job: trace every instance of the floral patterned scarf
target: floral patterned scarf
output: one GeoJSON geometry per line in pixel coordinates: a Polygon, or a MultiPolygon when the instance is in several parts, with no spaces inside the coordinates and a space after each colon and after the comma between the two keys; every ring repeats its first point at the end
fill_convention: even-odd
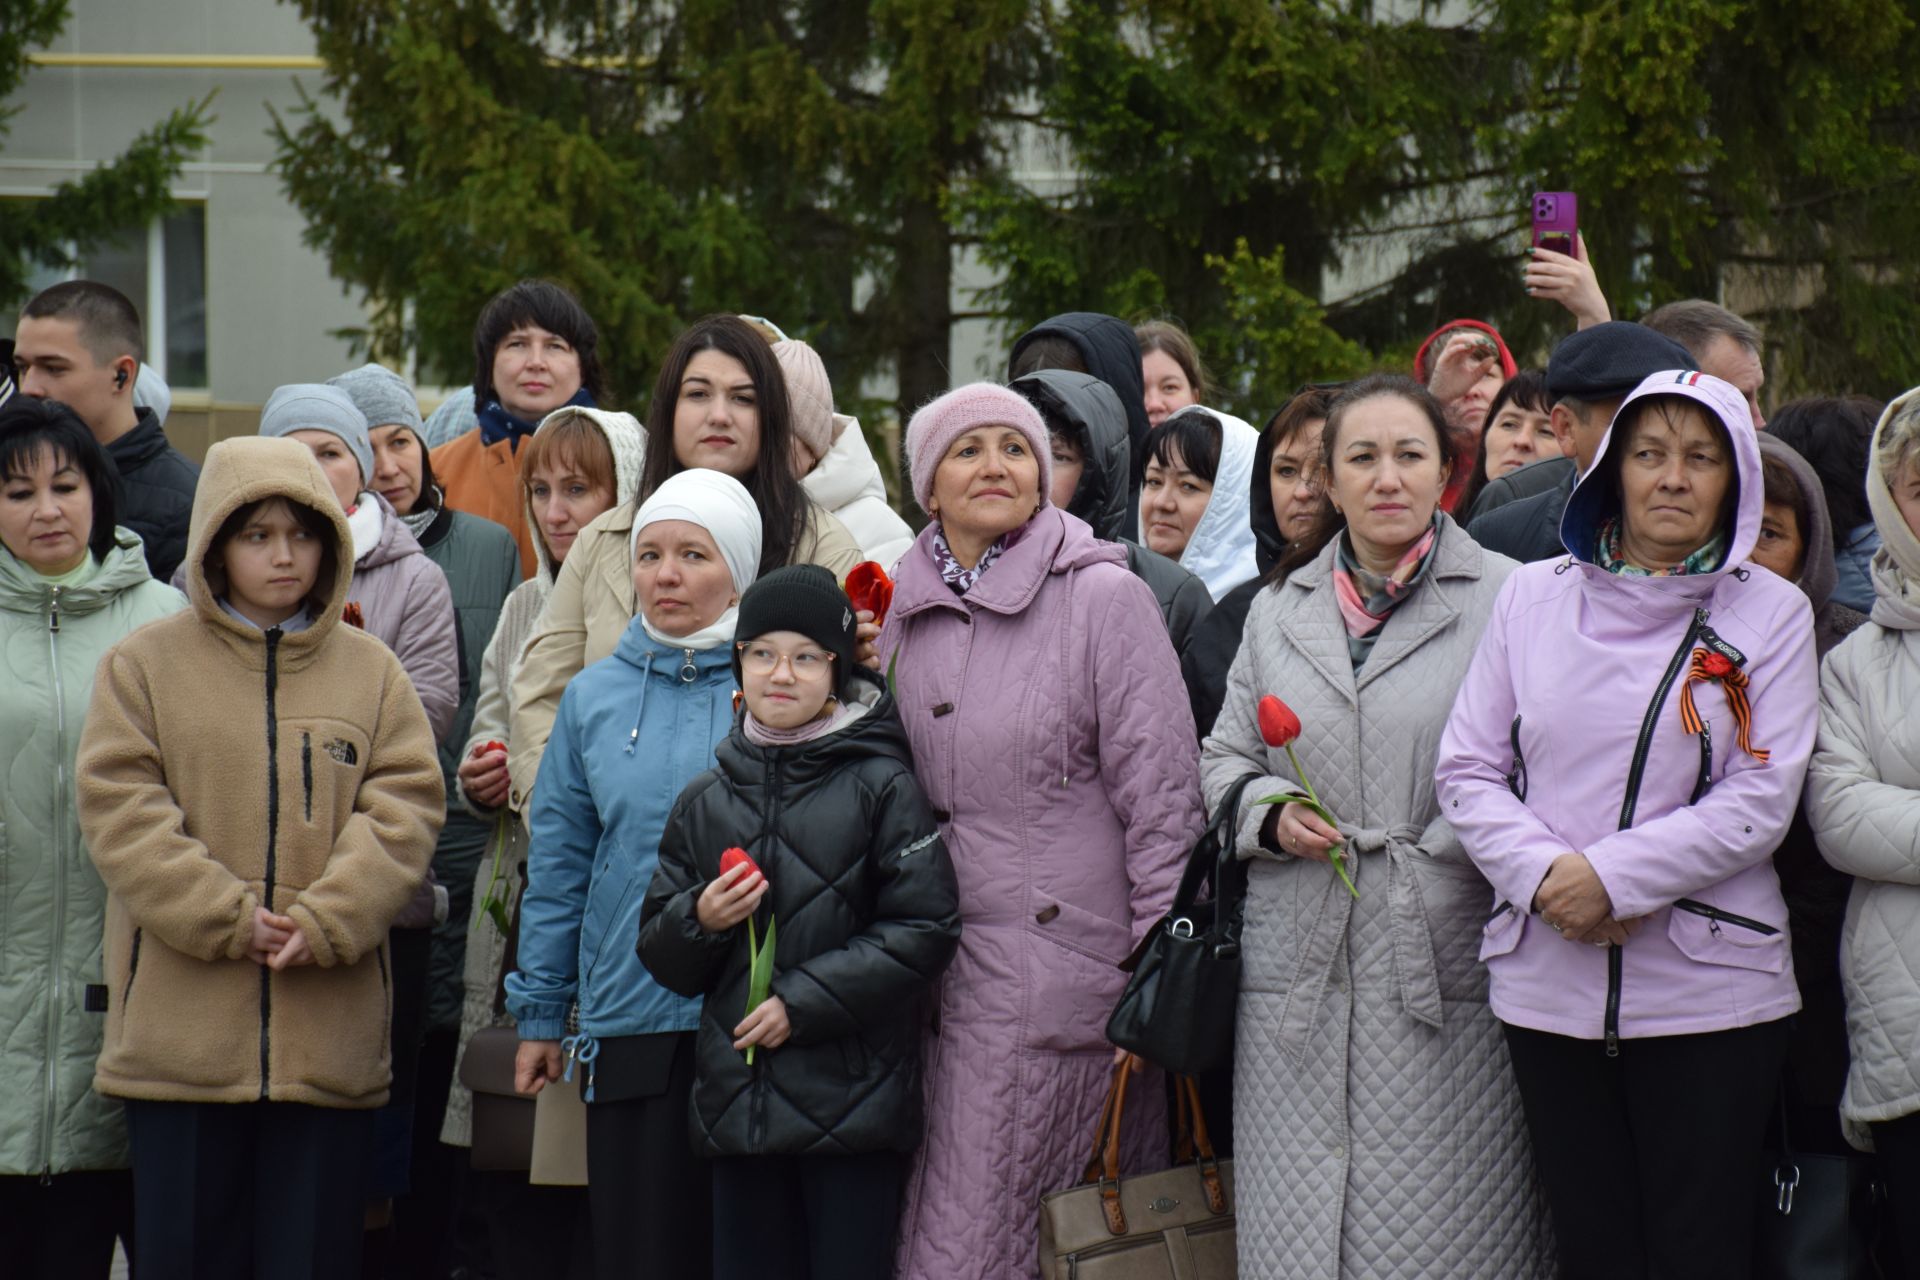
{"type": "Polygon", "coordinates": [[[1596,535],[1595,561],[1610,574],[1631,577],[1682,576],[1710,572],[1719,568],[1725,556],[1726,538],[1724,531],[1718,532],[1708,541],[1671,570],[1649,570],[1630,564],[1625,560],[1622,545],[1622,523],[1618,515],[1608,517],[1600,523],[1596,535]]]}
{"type": "Polygon", "coordinates": [[[1339,536],[1333,573],[1334,591],[1348,635],[1350,657],[1355,672],[1364,664],[1385,621],[1422,581],[1439,533],[1438,513],[1428,531],[1406,551],[1389,574],[1377,576],[1360,566],[1352,552],[1348,537],[1344,532],[1339,536]]]}
{"type": "Polygon", "coordinates": [[[941,530],[936,528],[931,545],[931,555],[942,578],[957,595],[964,596],[987,571],[1013,541],[1014,533],[1002,535],[983,553],[972,568],[965,568],[957,560],[941,530]]]}

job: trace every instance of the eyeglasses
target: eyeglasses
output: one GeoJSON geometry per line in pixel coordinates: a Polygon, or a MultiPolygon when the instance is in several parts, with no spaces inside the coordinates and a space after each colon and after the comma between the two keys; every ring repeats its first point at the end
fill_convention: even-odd
{"type": "Polygon", "coordinates": [[[734,645],[744,672],[758,676],[770,676],[784,660],[795,678],[805,680],[825,677],[832,669],[835,656],[818,649],[803,649],[792,654],[783,653],[770,645],[749,641],[734,645]]]}

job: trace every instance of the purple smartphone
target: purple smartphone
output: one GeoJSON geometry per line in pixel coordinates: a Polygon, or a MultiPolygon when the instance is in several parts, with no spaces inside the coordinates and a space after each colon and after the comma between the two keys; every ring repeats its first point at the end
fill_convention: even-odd
{"type": "Polygon", "coordinates": [[[1532,198],[1533,246],[1575,257],[1577,237],[1577,196],[1571,192],[1535,192],[1532,198]]]}

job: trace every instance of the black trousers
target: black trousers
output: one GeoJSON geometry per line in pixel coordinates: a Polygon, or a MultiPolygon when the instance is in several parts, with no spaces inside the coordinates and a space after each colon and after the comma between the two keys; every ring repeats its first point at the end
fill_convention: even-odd
{"type": "Polygon", "coordinates": [[[595,1100],[587,1104],[587,1159],[595,1273],[602,1280],[704,1280],[712,1273],[710,1174],[693,1152],[689,1131],[689,1111],[694,1072],[694,1032],[602,1039],[595,1069],[595,1100]]]}
{"type": "Polygon", "coordinates": [[[26,1280],[105,1280],[111,1273],[116,1237],[124,1229],[131,1238],[134,1181],[128,1170],[64,1173],[43,1183],[38,1175],[0,1176],[0,1275],[26,1280]]]}
{"type": "Polygon", "coordinates": [[[1723,1032],[1622,1040],[1617,1058],[1607,1058],[1603,1043],[1507,1026],[1506,1034],[1538,1169],[1550,1206],[1566,1280],[1718,1280],[1747,1280],[1763,1135],[1777,1098],[1787,1025],[1781,1021],[1723,1032]]]}
{"type": "Polygon", "coordinates": [[[906,1158],[893,1152],[840,1156],[753,1156],[712,1160],[714,1280],[891,1280],[900,1201],[905,1182],[906,1158]]]}
{"type": "Polygon", "coordinates": [[[1885,1220],[1890,1223],[1899,1247],[1901,1271],[1888,1274],[1920,1279],[1920,1112],[1870,1126],[1888,1196],[1888,1208],[1885,1220]]]}
{"type": "Polygon", "coordinates": [[[372,1131],[372,1111],[331,1109],[291,1103],[210,1104],[129,1100],[126,1109],[132,1155],[137,1228],[134,1273],[141,1280],[192,1280],[258,1277],[262,1280],[353,1280],[360,1272],[367,1150],[372,1131]]]}
{"type": "Polygon", "coordinates": [[[524,1172],[469,1171],[466,1183],[469,1204],[484,1224],[482,1249],[489,1267],[476,1273],[502,1280],[592,1280],[593,1273],[587,1190],[582,1187],[533,1185],[524,1172]]]}

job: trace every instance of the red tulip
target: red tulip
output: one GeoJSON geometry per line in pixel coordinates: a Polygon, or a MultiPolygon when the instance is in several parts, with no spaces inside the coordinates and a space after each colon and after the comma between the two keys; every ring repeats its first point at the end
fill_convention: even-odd
{"type": "Polygon", "coordinates": [[[742,849],[738,847],[730,847],[721,856],[719,869],[722,877],[735,867],[743,864],[751,869],[752,873],[764,876],[754,859],[742,849]]]}
{"type": "Polygon", "coordinates": [[[506,744],[497,740],[490,740],[482,744],[481,751],[487,753],[496,751],[505,753],[507,749],[506,744]]]}
{"type": "Polygon", "coordinates": [[[843,587],[856,610],[872,612],[875,623],[883,622],[892,598],[894,585],[879,563],[868,561],[856,565],[849,571],[843,587]]]}
{"type": "Polygon", "coordinates": [[[1260,698],[1257,708],[1258,725],[1263,740],[1269,747],[1278,748],[1286,747],[1298,738],[1302,730],[1301,722],[1286,704],[1272,694],[1260,698]]]}

